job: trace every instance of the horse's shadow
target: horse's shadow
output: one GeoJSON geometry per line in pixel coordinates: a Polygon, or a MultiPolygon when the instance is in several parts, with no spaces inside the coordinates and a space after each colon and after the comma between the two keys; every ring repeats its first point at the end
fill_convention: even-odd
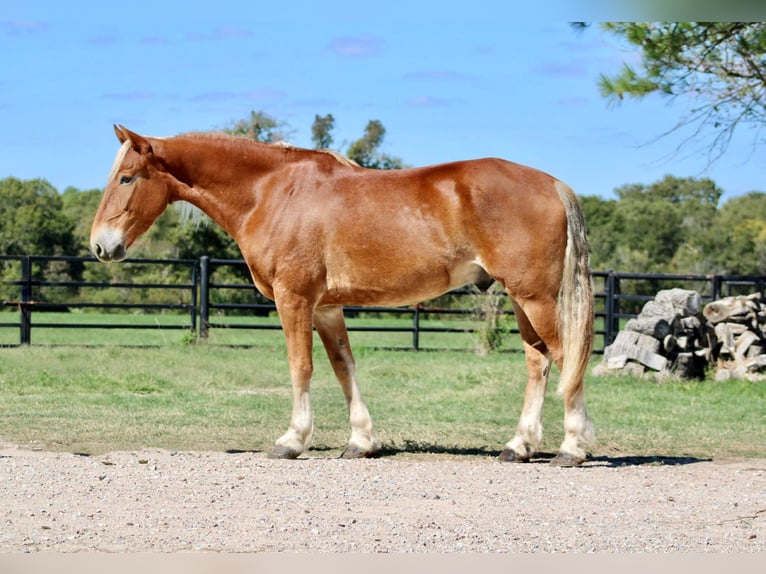
{"type": "MultiPolygon", "coordinates": [[[[407,441],[403,444],[385,444],[375,453],[374,458],[393,458],[398,456],[415,455],[435,455],[461,457],[476,457],[496,459],[502,451],[482,447],[468,448],[407,441]]],[[[595,455],[588,458],[581,468],[596,467],[605,467],[614,468],[636,466],[678,466],[712,461],[712,458],[701,458],[686,456],[648,455],[623,455],[619,456],[595,455]]],[[[535,454],[526,464],[547,464],[555,457],[555,453],[540,452],[535,454]]],[[[331,458],[335,454],[340,455],[338,449],[325,446],[312,447],[312,452],[324,454],[331,458]]],[[[256,451],[232,449],[225,452],[232,454],[255,453],[256,451]]]]}
{"type": "MultiPolygon", "coordinates": [[[[710,458],[685,457],[660,455],[629,455],[619,456],[597,455],[588,457],[582,467],[606,467],[647,466],[676,466],[712,461],[710,458]]],[[[380,449],[377,456],[384,457],[391,457],[408,454],[423,454],[446,455],[459,457],[466,456],[474,456],[496,458],[500,455],[502,451],[483,448],[467,448],[451,447],[434,444],[418,444],[408,443],[401,446],[387,445],[380,449]]],[[[534,455],[527,464],[547,464],[555,457],[556,453],[539,452],[534,455]]]]}
{"type": "Polygon", "coordinates": [[[586,463],[589,466],[615,467],[636,466],[676,466],[707,462],[711,462],[712,458],[701,458],[685,456],[643,455],[629,455],[625,456],[597,456],[589,457],[586,463]]]}

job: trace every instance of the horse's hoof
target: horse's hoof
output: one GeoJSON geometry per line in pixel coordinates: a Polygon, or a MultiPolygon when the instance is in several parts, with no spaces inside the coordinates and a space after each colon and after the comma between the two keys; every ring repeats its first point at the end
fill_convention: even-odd
{"type": "Polygon", "coordinates": [[[341,455],[341,459],[350,459],[371,458],[376,456],[376,451],[366,451],[356,446],[349,445],[344,451],[341,455]]]}
{"type": "Polygon", "coordinates": [[[502,452],[498,457],[498,460],[502,462],[529,462],[529,456],[522,456],[515,452],[514,450],[506,448],[502,452]]]}
{"type": "Polygon", "coordinates": [[[571,454],[567,453],[563,453],[559,452],[550,462],[550,465],[560,467],[576,467],[581,465],[585,460],[585,458],[575,456],[571,454]]]}
{"type": "Polygon", "coordinates": [[[275,459],[295,459],[302,453],[291,448],[285,446],[277,445],[273,449],[268,455],[268,458],[275,459]]]}

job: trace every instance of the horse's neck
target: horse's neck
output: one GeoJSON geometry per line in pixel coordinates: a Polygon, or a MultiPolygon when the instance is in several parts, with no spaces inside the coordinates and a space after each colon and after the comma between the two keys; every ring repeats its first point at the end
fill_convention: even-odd
{"type": "Polygon", "coordinates": [[[176,142],[168,140],[165,152],[166,164],[170,173],[178,182],[173,199],[182,200],[192,204],[205,213],[234,237],[243,220],[255,207],[259,175],[267,171],[260,163],[265,163],[269,158],[258,159],[257,154],[250,153],[246,158],[227,142],[183,140],[179,138],[176,142]]]}

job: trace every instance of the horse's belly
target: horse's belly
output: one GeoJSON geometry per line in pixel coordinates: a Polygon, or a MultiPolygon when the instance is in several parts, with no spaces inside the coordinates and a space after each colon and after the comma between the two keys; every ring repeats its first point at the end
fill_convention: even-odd
{"type": "Polygon", "coordinates": [[[481,266],[474,262],[464,262],[449,266],[443,266],[432,269],[410,269],[378,270],[372,268],[356,273],[340,269],[327,275],[327,290],[319,303],[363,306],[397,306],[410,305],[436,297],[458,287],[481,280],[486,274],[481,266]]]}

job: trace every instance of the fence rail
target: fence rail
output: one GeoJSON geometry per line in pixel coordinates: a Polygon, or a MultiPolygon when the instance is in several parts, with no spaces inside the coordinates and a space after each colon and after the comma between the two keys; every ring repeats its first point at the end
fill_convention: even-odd
{"type": "MultiPolygon", "coordinates": [[[[173,267],[189,280],[178,282],[176,273],[173,280],[138,282],[132,281],[56,280],[49,268],[54,265],[78,268],[81,277],[85,268],[102,269],[102,263],[90,257],[14,256],[3,255],[0,259],[4,291],[11,287],[16,295],[2,301],[2,307],[18,309],[15,321],[11,321],[12,313],[0,313],[0,329],[19,329],[18,345],[33,344],[33,329],[168,329],[185,330],[197,337],[206,338],[212,331],[226,329],[278,330],[282,327],[273,319],[276,309],[273,303],[257,292],[251,282],[216,279],[218,270],[237,270],[246,277],[246,266],[243,260],[219,259],[204,256],[198,259],[127,259],[124,265],[145,266],[162,271],[173,267]],[[159,314],[170,311],[188,317],[183,322],[155,324],[100,321],[96,323],[79,321],[62,322],[45,322],[45,312],[67,312],[75,309],[88,309],[159,314]],[[140,296],[146,291],[170,293],[173,301],[149,302],[140,296]],[[124,293],[125,302],[103,301],[97,294],[108,290],[112,293],[124,293]],[[234,323],[225,319],[230,314],[246,315],[248,320],[234,323]],[[47,301],[44,292],[60,290],[56,302],[47,301]],[[247,293],[249,301],[243,302],[242,293],[247,293]],[[60,292],[70,293],[71,297],[62,296],[60,292]]],[[[636,315],[645,302],[661,289],[680,287],[698,291],[704,302],[735,294],[764,293],[765,276],[675,275],[604,272],[594,272],[596,335],[595,353],[603,352],[604,347],[613,341],[624,321],[636,315]]],[[[424,349],[420,336],[425,333],[471,333],[475,330],[477,292],[461,288],[448,294],[456,305],[448,306],[440,299],[409,307],[345,307],[347,316],[379,314],[402,319],[394,326],[387,324],[365,325],[349,323],[349,331],[389,333],[409,333],[410,341],[404,348],[416,350],[424,349]],[[435,325],[428,322],[434,317],[466,318],[465,325],[435,325]]],[[[506,304],[503,314],[513,316],[506,304]]]]}

